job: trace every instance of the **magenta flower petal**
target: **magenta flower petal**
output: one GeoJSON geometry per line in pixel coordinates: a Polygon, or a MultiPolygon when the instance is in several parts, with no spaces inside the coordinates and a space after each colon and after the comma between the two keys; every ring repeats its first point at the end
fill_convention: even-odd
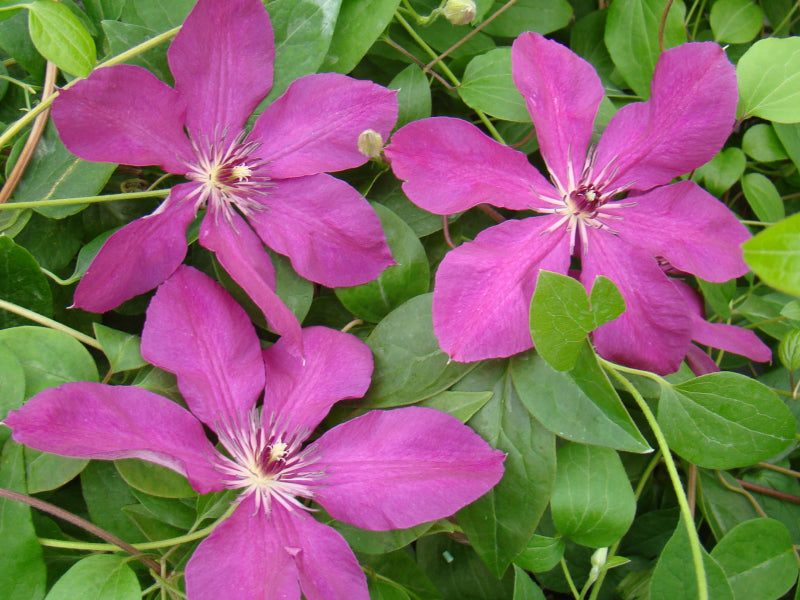
{"type": "Polygon", "coordinates": [[[183,408],[167,399],[137,387],[120,387],[88,382],[76,382],[42,391],[18,410],[10,411],[4,423],[12,429],[14,441],[39,450],[64,456],[111,460],[125,458],[138,458],[167,467],[187,477],[194,488],[201,493],[220,490],[224,487],[208,458],[214,451],[206,436],[201,423],[183,408]]]}
{"type": "Polygon", "coordinates": [[[263,312],[268,323],[272,329],[288,339],[298,349],[302,348],[300,325],[297,319],[275,293],[275,278],[274,269],[261,241],[242,218],[235,212],[231,212],[231,223],[223,222],[224,218],[209,211],[201,224],[199,243],[204,247],[214,252],[221,265],[242,288],[263,312]]]}
{"type": "Polygon", "coordinates": [[[168,172],[181,174],[186,171],[185,163],[190,160],[194,153],[183,129],[186,107],[184,98],[145,69],[129,65],[117,65],[96,70],[86,79],[61,92],[53,103],[52,116],[64,145],[74,154],[85,160],[118,163],[141,166],[159,165],[168,172]]]}
{"type": "Polygon", "coordinates": [[[410,123],[399,129],[392,137],[392,142],[385,150],[396,177],[404,181],[403,190],[414,203],[427,210],[437,214],[450,214],[463,211],[482,203],[517,210],[526,210],[533,206],[543,205],[536,194],[557,198],[559,192],[529,163],[526,155],[493,140],[472,124],[460,119],[444,117],[434,117],[410,123]]]}
{"type": "Polygon", "coordinates": [[[366,129],[377,131],[386,141],[397,119],[398,106],[396,92],[370,82],[358,80],[335,73],[323,73],[305,76],[293,82],[282,96],[275,100],[257,119],[250,138],[261,139],[261,145],[254,154],[270,162],[271,177],[281,179],[353,168],[364,164],[369,158],[358,150],[358,137],[366,129]]]}
{"type": "Polygon", "coordinates": [[[720,369],[716,364],[712,357],[694,344],[690,344],[685,361],[695,376],[699,376],[720,371],[720,369]]]}
{"type": "Polygon", "coordinates": [[[569,248],[566,232],[557,231],[541,235],[557,221],[552,217],[535,217],[521,220],[509,220],[481,232],[474,241],[465,243],[448,253],[438,268],[433,299],[433,326],[441,347],[455,360],[465,362],[489,358],[505,357],[533,347],[529,324],[530,303],[540,268],[565,274],[569,266],[569,248]]]}
{"type": "Polygon", "coordinates": [[[591,230],[582,262],[581,281],[589,291],[598,275],[603,275],[611,279],[618,287],[625,301],[625,313],[594,331],[593,340],[598,352],[607,359],[637,368],[663,374],[677,371],[690,345],[692,328],[689,306],[670,278],[666,276],[650,254],[614,236],[591,230]]]}
{"type": "Polygon", "coordinates": [[[267,382],[264,399],[264,416],[268,419],[270,414],[279,413],[286,415],[287,422],[284,426],[288,432],[300,427],[311,433],[327,414],[333,404],[341,400],[363,397],[369,387],[373,364],[371,352],[365,344],[352,335],[322,327],[310,327],[302,330],[304,358],[298,357],[285,347],[287,342],[282,339],[263,351],[267,382]]]}
{"type": "Polygon", "coordinates": [[[582,163],[591,140],[594,120],[604,93],[602,84],[595,70],[589,63],[566,47],[535,33],[524,33],[515,40],[512,47],[512,74],[516,86],[524,98],[535,127],[542,154],[553,177],[560,183],[563,190],[568,189],[581,174],[582,163]],[[573,170],[577,162],[578,170],[573,170]]]}
{"type": "Polygon", "coordinates": [[[272,515],[277,535],[293,558],[298,571],[301,590],[306,600],[370,600],[365,574],[344,538],[333,528],[319,522],[303,511],[289,511],[277,505],[273,508],[272,515]]]}
{"type": "Polygon", "coordinates": [[[196,214],[193,202],[186,198],[190,188],[184,184],[175,187],[161,206],[152,214],[132,222],[120,229],[108,238],[79,283],[75,292],[74,305],[87,311],[101,313],[111,310],[123,302],[153,288],[165,279],[181,264],[187,252],[186,230],[196,214]],[[122,267],[127,261],[136,264],[136,269],[126,269],[122,267]]]}
{"type": "Polygon", "coordinates": [[[627,198],[636,205],[604,210],[611,215],[617,215],[621,218],[614,226],[623,240],[649,250],[652,255],[666,259],[676,269],[693,274],[707,281],[722,282],[744,275],[749,269],[742,259],[741,244],[750,237],[748,230],[724,204],[691,181],[682,181],[654,189],[642,195],[627,198]]]}
{"type": "Polygon", "coordinates": [[[287,547],[273,518],[256,508],[252,500],[248,499],[242,502],[228,519],[219,524],[209,536],[200,543],[187,564],[185,573],[187,597],[193,600],[233,600],[256,599],[300,600],[297,569],[290,553],[299,549],[287,547]]]}
{"type": "Polygon", "coordinates": [[[663,184],[708,162],[721,148],[733,129],[738,94],[734,68],[719,45],[710,42],[685,44],[668,50],[661,54],[653,78],[651,99],[643,103],[632,103],[622,108],[612,119],[597,145],[597,167],[607,166],[611,187],[633,185],[634,189],[643,190],[663,184]]]}
{"type": "Polygon", "coordinates": [[[274,39],[271,22],[261,3],[250,0],[199,0],[168,50],[169,66],[175,78],[175,88],[182,98],[188,99],[186,125],[190,134],[197,142],[200,137],[213,141],[225,134],[231,138],[240,132],[248,117],[271,88],[273,79],[274,39]]]}
{"type": "Polygon", "coordinates": [[[183,266],[159,287],[148,308],[142,339],[142,355],[148,362],[177,375],[179,388],[191,410],[197,417],[213,429],[220,420],[237,420],[252,408],[263,389],[265,382],[259,341],[245,311],[213,280],[191,267],[183,266]]]}
{"type": "Polygon", "coordinates": [[[500,480],[503,473],[503,453],[493,449],[470,428],[448,414],[422,407],[409,407],[386,411],[374,411],[330,429],[315,443],[320,455],[320,462],[327,465],[324,482],[315,499],[335,518],[365,529],[382,530],[408,527],[448,516],[481,496],[500,480]]]}
{"type": "Polygon", "coordinates": [[[379,219],[367,201],[351,186],[325,173],[306,177],[275,181],[270,194],[262,201],[266,209],[249,214],[248,219],[263,241],[274,250],[289,257],[294,268],[302,277],[329,287],[342,287],[362,284],[374,279],[387,267],[394,264],[379,219]]]}
{"type": "Polygon", "coordinates": [[[674,280],[673,282],[686,301],[693,309],[691,313],[692,323],[692,339],[703,345],[709,346],[744,356],[757,362],[769,362],[772,358],[771,350],[753,331],[723,323],[708,323],[704,317],[704,306],[703,301],[699,294],[687,284],[679,280],[674,280]]]}

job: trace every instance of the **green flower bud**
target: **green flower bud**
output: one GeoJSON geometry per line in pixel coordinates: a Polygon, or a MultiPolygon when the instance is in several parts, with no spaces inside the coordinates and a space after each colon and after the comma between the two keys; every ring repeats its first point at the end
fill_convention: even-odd
{"type": "Polygon", "coordinates": [[[454,25],[465,25],[469,23],[475,18],[477,9],[475,2],[472,0],[447,0],[443,10],[444,15],[447,20],[454,25]]]}

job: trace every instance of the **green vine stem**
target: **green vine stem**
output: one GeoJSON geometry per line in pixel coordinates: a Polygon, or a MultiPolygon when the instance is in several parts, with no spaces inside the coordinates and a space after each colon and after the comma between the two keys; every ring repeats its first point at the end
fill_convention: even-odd
{"type": "Polygon", "coordinates": [[[144,556],[136,548],[90,522],[59,507],[34,497],[9,490],[0,487],[0,497],[20,502],[69,522],[94,535],[109,542],[108,546],[114,551],[122,550],[139,560],[155,573],[159,573],[161,569],[159,564],[152,559],[144,556]]]}
{"type": "MultiPolygon", "coordinates": [[[[417,33],[413,28],[402,16],[399,12],[395,12],[395,17],[399,23],[403,26],[412,38],[423,50],[429,54],[432,59],[437,59],[438,55],[417,33]]],[[[495,139],[506,146],[506,143],[493,124],[483,112],[477,109],[473,109],[495,139]]],[[[438,62],[439,65],[452,84],[457,87],[461,85],[460,81],[444,62],[438,62]]]]}
{"type": "Polygon", "coordinates": [[[699,537],[693,525],[694,522],[686,494],[668,444],[654,414],[641,394],[632,383],[621,374],[626,373],[643,376],[654,379],[662,385],[666,382],[659,375],[622,366],[598,357],[603,366],[632,396],[642,412],[656,438],[659,449],[662,453],[663,457],[679,506],[688,534],[694,569],[698,585],[698,600],[709,600],[707,581],[699,537]]]}
{"type": "Polygon", "coordinates": [[[0,204],[0,211],[5,210],[20,210],[32,208],[48,207],[81,204],[109,202],[113,201],[157,197],[166,197],[169,193],[171,189],[159,189],[149,191],[111,194],[99,196],[79,197],[62,199],[40,200],[25,202],[13,202],[0,204]]]}
{"type": "MultiPolygon", "coordinates": [[[[232,504],[227,511],[210,525],[202,529],[173,538],[149,542],[130,544],[130,547],[138,551],[147,551],[176,546],[203,538],[210,534],[219,524],[230,516],[238,504],[232,504]]],[[[118,551],[119,547],[112,543],[94,543],[52,539],[48,538],[39,538],[39,543],[43,546],[55,548],[78,550],[93,552],[109,552],[118,551]]]]}
{"type": "Polygon", "coordinates": [[[86,345],[102,351],[102,347],[97,340],[80,332],[49,318],[12,303],[4,300],[0,300],[0,308],[28,319],[46,327],[65,333],[80,342],[86,345]]]}
{"type": "MultiPolygon", "coordinates": [[[[124,52],[98,64],[95,69],[122,63],[156,46],[173,37],[180,29],[180,25],[131,48],[124,52]]],[[[53,101],[60,93],[56,92],[46,98],[22,117],[8,127],[0,137],[0,148],[4,147],[38,115],[50,107],[53,101]]],[[[62,89],[67,89],[81,79],[79,78],[66,84],[62,89]]]]}

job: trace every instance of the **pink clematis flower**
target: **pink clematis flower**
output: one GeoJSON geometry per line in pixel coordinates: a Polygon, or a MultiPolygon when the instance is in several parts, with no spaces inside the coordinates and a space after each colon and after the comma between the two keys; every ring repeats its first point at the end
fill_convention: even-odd
{"type": "MultiPolygon", "coordinates": [[[[739,246],[750,234],[728,208],[690,180],[669,184],[671,180],[704,164],[717,153],[733,129],[737,99],[735,71],[718,44],[690,43],[663,52],[654,73],[651,100],[629,104],[618,111],[594,148],[590,148],[594,118],[605,92],[593,67],[564,46],[534,33],[523,34],[513,43],[512,75],[532,118],[551,181],[544,178],[522,153],[495,142],[467,121],[438,117],[410,123],[396,132],[386,153],[410,200],[437,214],[451,214],[485,203],[512,210],[531,210],[544,214],[494,225],[446,255],[437,272],[433,304],[434,328],[442,348],[455,360],[465,361],[508,356],[532,347],[527,315],[540,268],[567,274],[573,258],[580,260],[580,279],[588,290],[598,275],[606,275],[618,286],[627,304],[623,315],[592,333],[598,353],[611,360],[663,374],[675,371],[695,340],[728,349],[726,335],[709,335],[703,319],[665,271],[690,273],[710,282],[723,282],[748,272],[739,246]]],[[[733,350],[757,361],[770,360],[770,350],[751,332],[744,332],[733,350]]]]}
{"type": "Polygon", "coordinates": [[[216,253],[217,259],[265,313],[271,325],[281,333],[300,329],[274,294],[275,272],[262,243],[289,257],[295,270],[303,277],[329,287],[358,285],[371,280],[393,262],[376,214],[362,196],[349,185],[324,173],[356,167],[368,160],[358,149],[358,135],[369,128],[387,138],[397,118],[396,93],[373,83],[331,73],[311,75],[298,79],[258,117],[249,135],[243,128],[249,115],[272,87],[275,48],[271,21],[260,0],[199,0],[168,50],[168,60],[175,79],[174,90],[139,66],[121,65],[98,69],[89,78],[62,92],[53,107],[53,119],[66,148],[83,159],[137,165],[158,165],[168,172],[185,176],[190,182],[176,185],[162,205],[152,214],[127,225],[109,238],[81,281],[75,293],[75,305],[89,311],[104,312],[164,281],[184,259],[187,248],[185,232],[200,208],[207,209],[200,230],[199,244],[216,253]]]}
{"type": "Polygon", "coordinates": [[[190,267],[182,266],[159,288],[148,309],[141,350],[149,362],[177,374],[178,385],[191,412],[169,400],[140,388],[81,382],[44,390],[5,419],[17,442],[55,454],[96,459],[141,458],[183,473],[199,493],[229,489],[240,490],[237,508],[198,546],[186,568],[187,595],[192,600],[217,600],[251,598],[320,599],[369,600],[365,576],[347,543],[335,530],[309,516],[306,500],[315,500],[334,518],[371,531],[404,528],[447,516],[486,493],[502,477],[504,454],[491,448],[476,433],[449,414],[421,407],[374,411],[334,427],[307,446],[303,444],[336,401],[362,396],[369,385],[373,361],[368,347],[354,336],[318,326],[302,330],[305,361],[288,352],[283,339],[262,352],[256,333],[244,312],[216,282],[190,267]],[[203,424],[215,432],[224,451],[217,450],[205,435],[203,424]],[[254,407],[263,391],[263,407],[254,407]]]}

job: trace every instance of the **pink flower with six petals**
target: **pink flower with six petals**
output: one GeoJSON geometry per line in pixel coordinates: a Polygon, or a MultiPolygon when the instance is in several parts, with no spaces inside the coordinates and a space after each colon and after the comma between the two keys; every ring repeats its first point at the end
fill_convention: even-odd
{"type": "Polygon", "coordinates": [[[735,334],[698,318],[696,308],[665,270],[690,273],[710,282],[723,282],[748,272],[739,246],[750,234],[727,207],[691,181],[669,182],[705,163],[717,153],[733,129],[738,94],[734,69],[719,46],[710,42],[686,44],[663,52],[655,69],[650,100],[630,104],[617,111],[595,148],[590,148],[594,119],[605,91],[592,66],[565,47],[536,33],[525,33],[512,46],[512,71],[515,84],[526,101],[550,176],[549,182],[530,164],[524,154],[496,142],[463,120],[437,117],[410,123],[395,133],[386,154],[408,197],[420,207],[441,215],[463,211],[482,203],[513,210],[532,210],[544,215],[496,224],[446,255],[437,272],[433,303],[434,328],[442,348],[455,360],[466,361],[509,356],[532,347],[527,315],[540,268],[567,274],[573,258],[580,259],[580,280],[588,290],[598,275],[607,276],[619,287],[627,306],[622,316],[592,332],[597,352],[609,359],[662,374],[676,371],[695,340],[763,361],[770,360],[770,351],[753,332],[737,329],[735,334]]]}
{"type": "Polygon", "coordinates": [[[139,458],[162,465],[186,476],[198,493],[239,489],[238,506],[196,549],[186,568],[187,596],[192,600],[258,598],[314,599],[369,600],[364,573],[344,539],[335,530],[310,516],[304,500],[314,499],[336,519],[370,530],[405,528],[448,516],[485,493],[502,478],[504,456],[454,417],[432,409],[417,407],[371,412],[330,429],[312,443],[302,446],[336,401],[363,396],[369,385],[373,361],[368,347],[354,336],[318,326],[302,330],[305,361],[290,352],[284,339],[263,351],[247,315],[217,283],[190,267],[182,266],[159,288],[148,309],[141,350],[147,361],[174,373],[189,410],[142,388],[79,382],[45,390],[5,418],[17,442],[54,454],[97,459],[139,458]],[[206,437],[203,424],[215,432],[224,451],[217,450],[206,437]],[[263,392],[263,406],[254,407],[263,392]]]}
{"type": "Polygon", "coordinates": [[[53,104],[53,119],[66,148],[83,159],[137,165],[159,165],[169,173],[184,175],[190,182],[177,185],[156,212],[127,225],[109,238],[81,281],[75,293],[75,306],[102,313],[164,281],[184,259],[187,248],[185,231],[199,210],[206,208],[199,239],[264,312],[271,325],[280,333],[298,332],[299,326],[274,293],[275,272],[262,243],[289,257],[299,275],[328,287],[351,286],[372,280],[393,261],[376,214],[362,196],[349,185],[324,173],[356,167],[368,159],[357,150],[358,135],[369,128],[387,138],[397,118],[396,93],[380,86],[333,73],[310,75],[297,80],[259,116],[249,134],[243,130],[247,118],[271,89],[275,49],[271,21],[260,0],[199,0],[168,50],[168,60],[175,79],[174,90],[140,67],[121,64],[96,70],[87,79],[62,92],[53,104]]]}

